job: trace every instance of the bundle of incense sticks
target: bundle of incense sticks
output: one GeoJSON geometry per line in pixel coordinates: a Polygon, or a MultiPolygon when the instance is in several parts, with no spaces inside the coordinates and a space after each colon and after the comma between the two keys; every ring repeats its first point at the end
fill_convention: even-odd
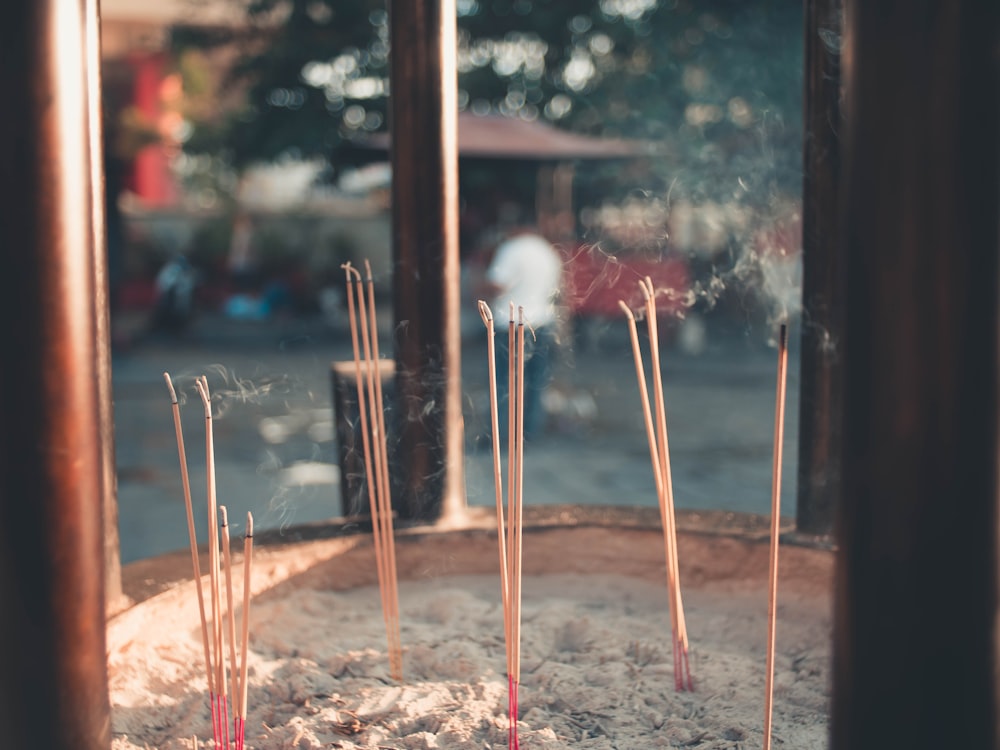
{"type": "Polygon", "coordinates": [[[776,609],[777,595],[781,481],[785,400],[787,373],[787,326],[783,323],[780,328],[779,337],[773,454],[769,566],[768,629],[766,664],[764,731],[763,750],[769,750],[771,745],[771,730],[773,694],[776,629],[776,609]]]}
{"type": "Polygon", "coordinates": [[[660,360],[655,294],[651,280],[647,277],[639,283],[644,298],[649,340],[654,399],[655,417],[650,405],[635,316],[623,300],[618,302],[628,321],[639,389],[662,525],[663,529],[674,663],[675,689],[693,691],[694,685],[690,669],[689,644],[680,586],[675,513],[660,360]]]}
{"type": "Polygon", "coordinates": [[[510,320],[508,330],[508,506],[505,532],[500,451],[499,418],[493,315],[485,301],[479,300],[479,310],[488,334],[488,359],[499,557],[508,679],[509,749],[519,749],[518,728],[518,692],[520,680],[520,637],[521,615],[523,474],[524,440],[523,436],[525,329],[523,308],[518,308],[518,320],[515,326],[513,302],[510,306],[510,320]]]}
{"type": "Polygon", "coordinates": [[[341,267],[345,269],[349,318],[356,375],[356,384],[366,479],[373,530],[373,541],[383,613],[387,634],[389,665],[392,678],[401,682],[403,678],[398,600],[398,584],[383,399],[379,359],[374,283],[369,262],[365,260],[366,284],[359,273],[349,262],[341,267]]]}
{"type": "Polygon", "coordinates": [[[216,507],[214,448],[210,394],[205,376],[196,379],[195,386],[204,404],[206,421],[206,447],[209,578],[209,603],[212,619],[208,618],[193,515],[189,477],[177,395],[169,374],[163,373],[171,397],[182,479],[193,569],[197,592],[212,722],[213,739],[216,747],[230,747],[229,712],[234,711],[232,745],[238,750],[244,747],[247,687],[249,626],[253,524],[252,514],[248,513],[246,535],[244,543],[243,606],[240,643],[237,647],[228,519],[225,506],[216,507]],[[229,686],[226,680],[225,649],[227,636],[229,651],[229,686]],[[226,586],[226,606],[223,607],[221,588],[223,578],[226,586]],[[237,652],[242,657],[238,668],[237,652]]]}

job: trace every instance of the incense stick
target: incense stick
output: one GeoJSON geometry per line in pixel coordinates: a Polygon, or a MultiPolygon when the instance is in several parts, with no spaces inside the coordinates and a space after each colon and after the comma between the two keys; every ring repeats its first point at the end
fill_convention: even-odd
{"type": "Polygon", "coordinates": [[[628,321],[633,354],[658,502],[664,537],[664,545],[674,662],[675,690],[694,690],[689,664],[687,632],[680,589],[676,526],[662,381],[659,356],[659,344],[654,287],[648,277],[638,283],[644,298],[650,346],[650,354],[655,406],[655,418],[650,405],[635,316],[624,301],[619,300],[619,306],[625,314],[628,321]]]}
{"type": "Polygon", "coordinates": [[[519,744],[517,726],[520,661],[521,535],[521,507],[523,503],[523,485],[520,478],[523,474],[523,375],[524,341],[523,307],[520,311],[520,325],[516,327],[513,315],[514,305],[510,302],[510,320],[508,328],[508,506],[505,525],[500,450],[499,413],[493,315],[486,301],[478,300],[479,311],[487,331],[487,352],[490,392],[490,407],[502,604],[503,608],[505,653],[508,678],[508,750],[517,750],[519,744]]]}
{"type": "Polygon", "coordinates": [[[385,623],[388,628],[388,607],[386,597],[386,574],[383,567],[384,557],[381,547],[381,526],[376,521],[379,514],[379,506],[376,494],[376,482],[373,472],[374,459],[369,429],[366,393],[364,382],[366,375],[362,369],[362,360],[359,347],[359,334],[357,317],[355,311],[355,285],[351,274],[359,274],[348,262],[343,267],[346,273],[349,322],[351,330],[352,344],[355,367],[356,388],[358,401],[359,425],[362,436],[362,445],[365,459],[364,463],[366,483],[373,528],[373,543],[375,550],[378,579],[385,623]]]}
{"type": "Polygon", "coordinates": [[[514,750],[518,745],[518,685],[515,675],[515,623],[517,609],[515,605],[514,580],[515,576],[514,561],[517,557],[516,520],[515,504],[516,500],[517,468],[516,453],[517,437],[516,394],[516,326],[514,316],[515,305],[511,301],[509,305],[508,350],[508,526],[507,532],[508,550],[508,569],[510,633],[510,641],[508,647],[508,750],[514,750]]]}
{"type": "Polygon", "coordinates": [[[508,649],[507,663],[508,677],[513,680],[513,579],[513,562],[515,554],[515,540],[513,532],[515,495],[516,491],[516,379],[516,338],[515,305],[511,300],[509,306],[508,345],[508,381],[507,400],[508,422],[508,451],[507,532],[508,587],[511,642],[508,649]]]}
{"type": "Polygon", "coordinates": [[[383,618],[387,618],[385,575],[383,568],[383,555],[381,549],[381,539],[380,526],[375,521],[379,511],[376,495],[376,485],[372,470],[373,462],[371,440],[368,428],[366,400],[363,382],[362,363],[359,347],[359,336],[357,318],[355,311],[355,296],[352,275],[358,273],[349,262],[342,266],[345,270],[349,320],[355,369],[356,390],[358,401],[359,425],[362,436],[362,446],[365,459],[364,464],[366,484],[373,527],[373,542],[375,549],[378,579],[383,610],[383,618]]]}
{"type": "Polygon", "coordinates": [[[479,299],[478,304],[480,313],[487,331],[487,357],[488,363],[493,462],[494,473],[501,590],[504,624],[505,647],[509,668],[510,648],[510,604],[509,583],[504,524],[502,477],[500,450],[499,420],[496,366],[494,321],[492,312],[485,301],[479,299]]]}
{"type": "MultiPolygon", "coordinates": [[[[664,539],[665,565],[667,575],[668,597],[671,623],[672,649],[674,661],[675,689],[680,689],[679,676],[680,655],[678,645],[679,622],[677,614],[676,593],[676,580],[673,574],[671,536],[669,532],[670,524],[667,509],[665,484],[661,459],[662,454],[650,406],[648,390],[638,337],[637,325],[633,314],[623,301],[619,301],[620,307],[625,311],[629,324],[633,353],[651,460],[664,539]]],[[[660,402],[657,400],[657,417],[659,417],[660,402]]],[[[640,283],[645,296],[646,288],[640,283]]],[[[654,369],[657,363],[654,359],[654,369]]]]}
{"type": "Polygon", "coordinates": [[[401,642],[398,600],[398,583],[391,497],[391,489],[387,451],[387,438],[381,374],[379,367],[380,360],[374,286],[374,281],[369,261],[365,259],[365,264],[369,318],[368,329],[370,340],[369,372],[373,374],[374,386],[374,401],[373,408],[380,438],[376,443],[376,451],[381,455],[378,464],[381,469],[378,495],[380,500],[385,552],[385,566],[388,573],[390,613],[392,629],[393,648],[390,652],[390,669],[395,679],[401,682],[403,678],[402,671],[401,642]]]}
{"type": "MultiPolygon", "coordinates": [[[[203,402],[206,425],[206,466],[209,539],[209,580],[212,611],[212,633],[210,638],[202,583],[185,449],[176,392],[169,374],[163,373],[171,397],[184,492],[193,567],[198,595],[203,645],[209,691],[214,747],[231,747],[224,650],[228,634],[230,681],[228,692],[232,695],[234,719],[234,746],[239,750],[243,749],[246,708],[246,645],[248,638],[248,619],[245,613],[243,625],[242,668],[237,672],[236,628],[228,515],[226,507],[217,505],[217,497],[211,400],[207,379],[204,375],[195,379],[195,387],[203,402]],[[226,608],[222,607],[220,577],[225,574],[226,608]]],[[[249,575],[250,563],[245,544],[244,581],[244,613],[249,610],[249,575]]],[[[249,514],[249,533],[252,538],[252,518],[249,514]]]]}
{"type": "Polygon", "coordinates": [[[207,681],[210,703],[214,710],[215,694],[213,673],[203,588],[193,511],[189,476],[178,399],[170,375],[165,371],[163,375],[170,394],[180,466],[194,578],[196,586],[202,636],[207,681]]]}
{"type": "Polygon", "coordinates": [[[694,690],[688,655],[688,639],[680,586],[675,512],[663,389],[659,355],[658,322],[656,311],[655,292],[651,279],[647,276],[641,284],[645,298],[650,339],[651,358],[654,380],[654,394],[657,405],[657,423],[661,469],[663,478],[666,522],[665,533],[668,538],[668,575],[672,580],[672,595],[677,614],[677,647],[675,651],[680,657],[675,663],[675,687],[679,690],[694,690]]]}
{"type": "Polygon", "coordinates": [[[634,361],[653,473],[661,521],[664,529],[664,543],[668,584],[668,595],[670,612],[673,650],[675,661],[675,688],[678,674],[676,667],[678,627],[677,610],[674,593],[676,582],[671,576],[669,536],[666,532],[668,525],[663,475],[657,438],[649,400],[648,389],[638,336],[636,319],[630,308],[621,299],[618,304],[625,314],[628,321],[634,361]]]}
{"type": "MultiPolygon", "coordinates": [[[[236,648],[236,628],[233,592],[228,515],[226,506],[220,504],[219,509],[221,519],[220,528],[225,578],[227,607],[224,620],[228,631],[230,666],[230,694],[232,698],[232,709],[235,717],[238,709],[238,684],[236,648]]],[[[229,724],[227,718],[227,734],[229,724]]]]}
{"type": "Polygon", "coordinates": [[[500,453],[499,413],[493,315],[486,302],[479,299],[478,308],[487,331],[487,351],[490,393],[490,406],[501,584],[501,596],[503,605],[506,664],[508,679],[508,750],[518,750],[518,692],[520,673],[520,629],[523,486],[524,339],[524,310],[520,307],[518,322],[514,320],[514,303],[510,303],[510,316],[508,328],[508,479],[506,525],[504,515],[500,453]]]}
{"type": "Polygon", "coordinates": [[[395,582],[394,550],[391,556],[387,548],[393,541],[391,534],[391,521],[387,524],[383,517],[392,513],[388,498],[387,465],[387,458],[384,451],[384,439],[378,440],[377,394],[371,354],[372,350],[363,283],[359,272],[348,263],[341,266],[345,269],[349,312],[359,411],[359,421],[366,460],[365,469],[373,531],[373,540],[391,672],[394,679],[402,680],[400,647],[398,636],[398,610],[395,582]]]}
{"type": "Polygon", "coordinates": [[[214,459],[214,443],[210,395],[206,376],[201,376],[194,382],[203,402],[206,422],[206,462],[209,554],[210,576],[210,589],[212,613],[212,649],[216,692],[213,712],[216,736],[216,744],[220,744],[225,729],[228,725],[225,682],[223,674],[222,637],[219,590],[219,560],[215,470],[214,459]]]}
{"type": "Polygon", "coordinates": [[[763,750],[769,750],[771,743],[776,626],[776,606],[777,596],[781,479],[785,401],[787,373],[787,325],[783,323],[780,328],[778,347],[778,358],[775,415],[772,478],[769,566],[768,623],[768,639],[766,663],[765,706],[763,750]]]}
{"type": "Polygon", "coordinates": [[[241,625],[240,651],[241,657],[239,674],[240,696],[238,704],[237,745],[237,750],[243,750],[245,738],[245,725],[247,713],[247,695],[248,653],[251,586],[251,575],[253,544],[253,516],[248,511],[244,548],[243,599],[243,607],[241,625]]]}
{"type": "Polygon", "coordinates": [[[681,689],[694,690],[694,682],[691,676],[691,665],[688,653],[688,642],[687,621],[684,615],[684,605],[681,595],[680,565],[678,560],[677,541],[677,516],[674,504],[674,491],[673,480],[670,468],[670,449],[667,437],[666,403],[663,397],[663,384],[660,366],[659,324],[656,314],[656,298],[652,280],[647,276],[645,280],[646,288],[649,292],[648,306],[652,313],[651,319],[654,335],[650,347],[655,344],[656,358],[656,385],[660,400],[661,413],[659,420],[663,433],[662,450],[664,496],[666,500],[667,516],[670,526],[670,543],[674,580],[674,596],[677,607],[677,621],[680,659],[683,675],[681,689]]]}
{"type": "Polygon", "coordinates": [[[511,720],[513,727],[512,743],[509,743],[512,750],[519,750],[519,740],[517,727],[518,717],[518,697],[520,678],[521,581],[522,577],[522,540],[524,425],[524,365],[525,351],[524,328],[524,308],[518,307],[517,341],[517,362],[515,382],[516,398],[516,433],[515,446],[516,450],[515,475],[510,481],[516,483],[515,500],[510,522],[512,526],[510,533],[514,539],[514,552],[512,561],[511,590],[511,599],[512,683],[511,720]]]}
{"type": "Polygon", "coordinates": [[[516,484],[514,510],[511,520],[515,554],[512,561],[511,601],[512,615],[512,641],[514,645],[514,654],[513,663],[515,683],[519,682],[520,674],[520,622],[521,600],[522,544],[524,433],[524,373],[525,341],[524,308],[518,307],[517,342],[516,391],[516,451],[515,476],[511,481],[516,484]]]}

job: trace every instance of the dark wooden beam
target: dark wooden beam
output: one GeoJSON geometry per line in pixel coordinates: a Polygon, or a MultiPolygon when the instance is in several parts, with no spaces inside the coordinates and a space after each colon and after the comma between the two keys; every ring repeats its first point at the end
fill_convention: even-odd
{"type": "Polygon", "coordinates": [[[460,284],[458,232],[456,12],[454,0],[389,0],[392,51],[390,117],[393,178],[393,280],[395,321],[396,403],[395,425],[399,443],[393,446],[397,476],[396,508],[402,518],[433,519],[464,508],[463,437],[460,352],[460,284]]]}
{"type": "Polygon", "coordinates": [[[8,4],[0,30],[0,86],[7,114],[0,118],[0,216],[4,239],[4,270],[0,277],[0,324],[5,355],[0,377],[0,721],[4,746],[83,750],[107,750],[111,743],[105,643],[104,549],[101,443],[99,400],[93,214],[87,86],[86,4],[84,0],[34,0],[8,4]]]}
{"type": "Polygon", "coordinates": [[[838,527],[832,740],[834,750],[882,748],[998,747],[997,633],[998,577],[998,285],[1000,236],[1000,73],[997,56],[1000,4],[975,0],[846,0],[843,54],[845,133],[843,249],[849,302],[846,312],[842,493],[838,527]]]}
{"type": "Polygon", "coordinates": [[[842,410],[843,325],[844,291],[839,235],[840,212],[839,205],[841,115],[840,108],[840,51],[842,0],[805,0],[804,142],[803,223],[803,309],[800,363],[800,412],[797,517],[798,531],[812,535],[832,534],[836,501],[840,490],[840,445],[842,410]]]}

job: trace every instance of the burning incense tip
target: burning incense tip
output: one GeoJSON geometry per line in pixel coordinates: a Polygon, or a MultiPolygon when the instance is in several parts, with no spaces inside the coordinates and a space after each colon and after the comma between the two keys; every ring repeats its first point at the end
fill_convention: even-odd
{"type": "Polygon", "coordinates": [[[224,529],[228,527],[228,515],[226,507],[227,506],[221,505],[219,506],[220,518],[220,526],[224,529]]]}
{"type": "Polygon", "coordinates": [[[624,301],[620,300],[619,299],[618,304],[626,316],[628,320],[633,321],[635,320],[634,314],[624,301]]]}
{"type": "Polygon", "coordinates": [[[518,321],[519,325],[524,325],[524,310],[523,306],[518,306],[518,321]]]}
{"type": "Polygon", "coordinates": [[[204,405],[206,419],[211,419],[211,397],[208,389],[207,378],[203,376],[196,379],[195,384],[204,405]]]}
{"type": "Polygon", "coordinates": [[[247,514],[246,537],[251,539],[253,536],[253,518],[252,513],[248,512],[247,514]]]}
{"type": "Polygon", "coordinates": [[[485,325],[489,328],[493,322],[493,315],[487,303],[483,300],[478,300],[478,309],[485,325]]]}
{"type": "Polygon", "coordinates": [[[512,300],[509,303],[509,319],[512,324],[515,320],[515,306],[512,300]]]}
{"type": "Polygon", "coordinates": [[[165,372],[164,371],[163,376],[165,380],[170,394],[171,400],[173,404],[177,404],[178,401],[175,390],[170,377],[169,373],[165,372]]]}
{"type": "Polygon", "coordinates": [[[787,345],[787,323],[782,323],[780,327],[779,334],[779,347],[784,349],[787,345]]]}
{"type": "Polygon", "coordinates": [[[373,275],[371,269],[370,263],[368,259],[365,259],[364,263],[366,276],[366,281],[370,282],[373,281],[373,275]]]}
{"type": "Polygon", "coordinates": [[[353,267],[351,263],[349,262],[340,265],[344,269],[348,281],[350,281],[352,274],[356,277],[356,281],[361,281],[361,276],[359,271],[353,267]]]}

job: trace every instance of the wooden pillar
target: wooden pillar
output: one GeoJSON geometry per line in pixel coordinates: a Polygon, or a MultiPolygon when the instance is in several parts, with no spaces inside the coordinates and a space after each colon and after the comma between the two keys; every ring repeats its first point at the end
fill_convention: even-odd
{"type": "Polygon", "coordinates": [[[464,509],[463,437],[460,354],[460,285],[458,231],[456,12],[454,0],[390,0],[391,70],[390,124],[392,136],[394,293],[397,427],[397,510],[402,518],[432,519],[464,509]]]}
{"type": "Polygon", "coordinates": [[[1000,173],[1000,72],[996,55],[1000,4],[975,0],[846,0],[843,54],[845,134],[843,247],[847,287],[841,511],[838,522],[832,744],[835,750],[887,748],[998,747],[997,626],[998,306],[1000,173]]]}
{"type": "Polygon", "coordinates": [[[0,30],[0,86],[9,114],[0,118],[0,211],[4,236],[4,270],[0,277],[0,324],[5,362],[0,372],[0,711],[4,746],[83,750],[108,750],[110,741],[105,642],[104,552],[99,405],[92,185],[90,158],[85,0],[34,0],[8,4],[0,30]]]}
{"type": "Polygon", "coordinates": [[[800,415],[797,515],[798,531],[808,534],[832,534],[836,501],[840,488],[840,438],[842,430],[842,389],[841,376],[844,360],[843,312],[844,296],[841,251],[839,241],[840,210],[839,206],[841,110],[840,39],[841,34],[842,0],[805,0],[805,16],[803,238],[803,317],[800,363],[800,415]]]}
{"type": "Polygon", "coordinates": [[[100,450],[101,492],[104,512],[105,568],[105,593],[108,611],[113,613],[122,603],[122,590],[117,497],[117,480],[114,445],[109,286],[102,111],[102,86],[100,49],[101,29],[98,0],[85,0],[86,49],[91,199],[95,306],[96,366],[99,405],[98,446],[100,450]]]}

